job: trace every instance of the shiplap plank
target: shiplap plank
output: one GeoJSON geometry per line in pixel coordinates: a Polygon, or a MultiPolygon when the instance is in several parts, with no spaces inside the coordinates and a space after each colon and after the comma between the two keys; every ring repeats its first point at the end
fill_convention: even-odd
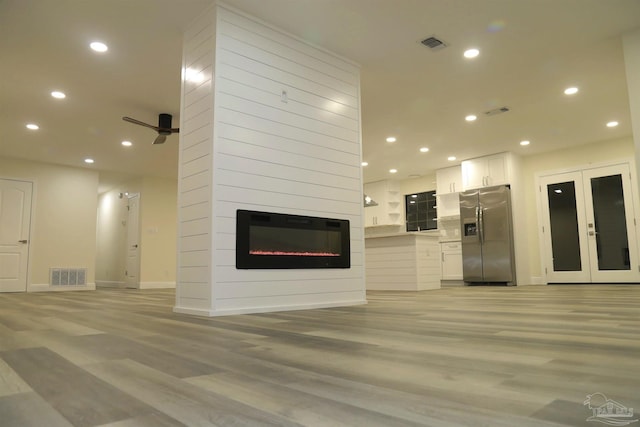
{"type": "Polygon", "coordinates": [[[302,168],[294,164],[289,165],[281,163],[278,157],[274,158],[264,158],[260,159],[227,155],[221,153],[218,157],[221,165],[221,169],[232,171],[250,171],[255,174],[269,177],[285,179],[304,182],[318,182],[330,187],[354,189],[360,181],[357,177],[347,175],[347,176],[330,173],[326,171],[307,169],[302,168]]]}
{"type": "Polygon", "coordinates": [[[221,74],[227,76],[240,72],[244,72],[273,81],[277,83],[285,84],[292,88],[309,93],[310,95],[324,98],[344,105],[353,109],[359,109],[358,98],[356,95],[348,95],[336,89],[313,81],[285,70],[266,66],[252,58],[240,55],[236,52],[229,50],[222,49],[217,52],[221,74]],[[259,75],[252,71],[259,67],[261,72],[259,75]]]}
{"type": "Polygon", "coordinates": [[[303,58],[286,58],[259,48],[237,39],[223,35],[218,37],[219,42],[223,47],[223,49],[252,59],[258,64],[272,68],[283,70],[302,78],[329,88],[331,88],[345,95],[352,96],[358,96],[358,90],[357,86],[328,75],[302,63],[295,61],[303,58]]]}
{"type": "Polygon", "coordinates": [[[286,123],[276,122],[268,118],[262,117],[250,111],[235,111],[228,109],[222,108],[217,111],[217,123],[231,127],[244,128],[258,132],[266,136],[287,139],[318,146],[328,149],[359,156],[360,152],[359,139],[346,140],[312,131],[296,124],[291,125],[286,123]]]}
{"type": "Polygon", "coordinates": [[[317,49],[309,48],[304,44],[292,43],[290,37],[284,37],[279,33],[262,26],[247,25],[239,20],[227,19],[224,14],[219,21],[219,34],[233,39],[276,56],[290,60],[294,57],[297,64],[302,64],[312,70],[320,72],[345,83],[352,87],[358,85],[357,74],[352,67],[346,66],[344,62],[340,61],[344,68],[335,65],[339,63],[334,58],[318,59],[323,54],[317,49]]]}
{"type": "Polygon", "coordinates": [[[272,27],[249,17],[237,14],[222,7],[218,11],[219,21],[219,25],[224,25],[228,22],[241,27],[268,39],[272,40],[278,44],[290,47],[306,56],[312,57],[348,72],[358,75],[360,70],[358,65],[353,62],[348,60],[311,43],[291,35],[277,28],[272,27]]]}
{"type": "Polygon", "coordinates": [[[347,143],[357,144],[358,138],[358,130],[352,129],[347,129],[336,124],[321,121],[317,118],[310,118],[288,110],[280,105],[281,101],[270,103],[261,103],[248,98],[244,98],[239,94],[233,94],[230,92],[225,92],[226,87],[219,83],[216,96],[219,108],[237,112],[247,112],[251,114],[273,122],[313,132],[324,137],[332,137],[347,143]]]}
{"type": "Polygon", "coordinates": [[[320,159],[330,162],[360,167],[360,155],[357,153],[348,153],[344,151],[330,148],[325,145],[321,145],[323,141],[312,143],[302,140],[293,138],[285,137],[281,131],[279,134],[268,133],[267,129],[261,130],[257,130],[251,129],[237,125],[235,126],[222,123],[217,127],[217,133],[218,137],[224,140],[248,143],[253,145],[271,148],[276,148],[283,152],[294,154],[304,155],[308,157],[320,159]]]}
{"type": "Polygon", "coordinates": [[[236,83],[245,85],[276,94],[280,96],[282,90],[286,90],[289,102],[294,101],[303,105],[307,105],[319,109],[328,111],[355,121],[359,120],[359,110],[354,98],[351,104],[346,102],[343,96],[336,96],[335,92],[328,89],[324,89],[319,93],[312,93],[306,88],[297,86],[284,77],[277,79],[264,77],[264,73],[257,74],[255,69],[245,70],[229,63],[225,63],[218,70],[218,78],[225,79],[236,83]]]}
{"type": "Polygon", "coordinates": [[[296,101],[295,97],[296,91],[290,89],[287,93],[287,102],[282,102],[282,87],[272,91],[267,90],[258,86],[252,82],[248,84],[243,83],[239,83],[231,79],[218,78],[220,83],[224,80],[224,93],[229,94],[246,100],[250,100],[256,104],[265,106],[269,106],[295,115],[306,119],[310,119],[355,132],[359,131],[359,125],[358,121],[336,113],[326,108],[320,108],[312,106],[296,101]]]}

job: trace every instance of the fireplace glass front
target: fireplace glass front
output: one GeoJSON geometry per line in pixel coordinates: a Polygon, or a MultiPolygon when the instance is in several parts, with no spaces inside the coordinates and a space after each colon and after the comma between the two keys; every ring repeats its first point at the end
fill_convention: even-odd
{"type": "Polygon", "coordinates": [[[322,268],[350,268],[349,220],[344,220],[294,215],[242,210],[237,210],[236,249],[236,269],[289,269],[322,268]]]}

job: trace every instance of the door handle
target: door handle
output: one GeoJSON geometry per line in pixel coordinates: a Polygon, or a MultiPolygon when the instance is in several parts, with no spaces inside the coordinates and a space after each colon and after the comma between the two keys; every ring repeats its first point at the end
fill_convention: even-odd
{"type": "Polygon", "coordinates": [[[138,248],[138,245],[136,244],[131,246],[134,248],[138,248]]]}
{"type": "Polygon", "coordinates": [[[478,231],[481,245],[482,244],[484,243],[484,232],[483,227],[484,229],[483,209],[484,208],[480,207],[478,213],[479,211],[479,220],[478,231]]]}
{"type": "Polygon", "coordinates": [[[26,240],[20,240],[17,242],[25,244],[28,243],[28,240],[24,239],[26,240]]]}

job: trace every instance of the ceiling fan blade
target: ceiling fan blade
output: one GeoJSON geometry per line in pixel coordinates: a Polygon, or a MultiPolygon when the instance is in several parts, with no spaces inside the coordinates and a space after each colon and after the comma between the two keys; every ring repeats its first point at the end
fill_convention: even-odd
{"type": "Polygon", "coordinates": [[[125,117],[122,117],[123,120],[131,123],[150,128],[155,130],[157,131],[160,129],[156,126],[154,126],[140,121],[129,117],[123,116],[125,117]]]}
{"type": "Polygon", "coordinates": [[[164,143],[166,139],[166,135],[161,134],[160,133],[154,141],[153,144],[162,144],[164,143]]]}

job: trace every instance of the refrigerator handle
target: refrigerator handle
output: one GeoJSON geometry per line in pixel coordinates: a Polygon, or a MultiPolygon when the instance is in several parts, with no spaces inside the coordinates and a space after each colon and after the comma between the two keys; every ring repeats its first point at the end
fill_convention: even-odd
{"type": "Polygon", "coordinates": [[[478,216],[478,232],[481,245],[482,244],[484,244],[484,227],[483,210],[481,206],[477,208],[478,216]]]}

